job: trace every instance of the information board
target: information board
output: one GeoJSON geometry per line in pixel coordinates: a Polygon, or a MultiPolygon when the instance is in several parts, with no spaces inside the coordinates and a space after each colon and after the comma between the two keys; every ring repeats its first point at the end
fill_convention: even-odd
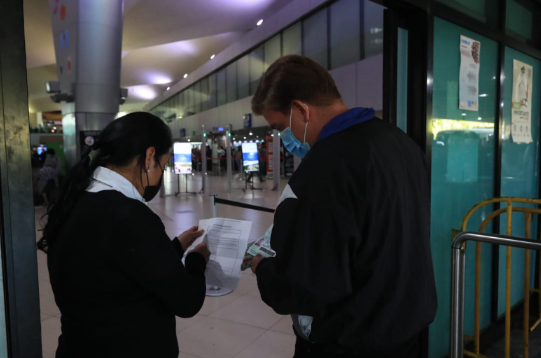
{"type": "Polygon", "coordinates": [[[174,170],[175,174],[192,174],[192,145],[189,143],[174,143],[174,170]]]}
{"type": "Polygon", "coordinates": [[[243,166],[245,172],[250,172],[259,171],[259,164],[257,144],[255,143],[242,143],[243,159],[243,166]]]}

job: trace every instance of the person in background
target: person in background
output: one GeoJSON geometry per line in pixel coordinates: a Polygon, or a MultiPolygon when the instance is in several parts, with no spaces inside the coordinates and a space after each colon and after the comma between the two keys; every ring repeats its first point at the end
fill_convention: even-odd
{"type": "Polygon", "coordinates": [[[50,157],[45,159],[42,167],[39,172],[38,181],[38,188],[39,192],[43,199],[43,206],[49,206],[53,202],[55,194],[58,184],[58,176],[57,165],[55,161],[50,157]]]}
{"type": "Polygon", "coordinates": [[[267,174],[267,160],[268,162],[266,147],[265,149],[265,144],[260,144],[259,147],[258,158],[259,156],[259,169],[262,176],[265,177],[267,174]]]}
{"type": "Polygon", "coordinates": [[[47,262],[53,293],[61,314],[62,333],[59,338],[56,358],[117,358],[121,357],[140,358],[156,357],[165,358],[177,358],[179,354],[175,316],[186,318],[196,315],[202,307],[206,295],[205,270],[210,254],[206,244],[199,245],[186,255],[187,249],[203,232],[194,227],[171,240],[161,220],[145,203],[153,199],[160,190],[165,166],[169,160],[172,143],[171,131],[161,119],[149,113],[134,112],[111,122],[101,133],[98,141],[84,152],[81,160],[69,172],[54,203],[49,209],[42,239],[38,243],[38,248],[47,253],[47,262]]]}
{"type": "Polygon", "coordinates": [[[220,164],[221,172],[222,176],[225,172],[226,174],[227,168],[226,151],[224,147],[222,145],[218,151],[219,164],[220,164]]]}
{"type": "Polygon", "coordinates": [[[213,168],[212,150],[210,146],[207,143],[206,150],[207,168],[208,173],[212,172],[213,168]]]}
{"type": "Polygon", "coordinates": [[[277,256],[270,258],[255,257],[252,262],[262,300],[280,314],[291,314],[296,336],[295,358],[322,357],[418,358],[422,332],[426,332],[436,313],[437,301],[430,245],[430,193],[424,153],[408,136],[394,125],[375,118],[372,108],[348,108],[343,102],[332,77],[323,67],[306,57],[291,55],[277,60],[262,76],[252,101],[252,113],[264,116],[271,128],[281,131],[281,140],[289,152],[304,159],[285,188],[275,214],[270,243],[277,256]]]}
{"type": "Polygon", "coordinates": [[[62,170],[62,162],[60,158],[56,156],[56,152],[54,148],[50,148],[46,151],[47,157],[47,158],[51,159],[55,164],[55,168],[59,174],[62,170]]]}
{"type": "Polygon", "coordinates": [[[242,163],[243,157],[242,159],[243,154],[242,150],[242,146],[239,146],[236,153],[235,157],[235,161],[236,161],[239,173],[240,175],[243,171],[243,167],[242,163]]]}

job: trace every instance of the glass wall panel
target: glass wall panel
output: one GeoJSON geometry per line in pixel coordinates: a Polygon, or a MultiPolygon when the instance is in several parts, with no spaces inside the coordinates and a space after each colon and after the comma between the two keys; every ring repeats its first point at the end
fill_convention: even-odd
{"type": "Polygon", "coordinates": [[[264,46],[265,60],[265,70],[273,63],[281,57],[281,38],[279,34],[266,42],[264,46]]]}
{"type": "Polygon", "coordinates": [[[185,92],[184,91],[177,94],[178,99],[177,110],[177,118],[183,118],[185,115],[185,111],[184,94],[185,92]]]}
{"type": "Polygon", "coordinates": [[[194,89],[193,85],[184,90],[186,91],[186,103],[187,110],[186,115],[189,116],[195,114],[194,97],[194,89]]]}
{"type": "Polygon", "coordinates": [[[541,6],[539,2],[535,3],[530,0],[524,0],[520,1],[514,0],[507,0],[506,32],[519,40],[527,43],[538,48],[541,48],[541,23],[539,19],[541,16],[541,6]]]}
{"type": "Polygon", "coordinates": [[[217,107],[218,103],[217,82],[217,75],[216,73],[209,75],[209,109],[217,107]]]}
{"type": "Polygon", "coordinates": [[[330,18],[330,43],[331,59],[330,68],[334,69],[360,60],[361,46],[361,41],[360,37],[361,31],[361,16],[360,11],[361,1],[357,0],[341,0],[329,6],[330,18]]]}
{"type": "Polygon", "coordinates": [[[227,87],[227,102],[229,103],[237,100],[237,62],[233,62],[233,63],[227,66],[226,69],[226,73],[227,81],[226,79],[227,87]]]}
{"type": "Polygon", "coordinates": [[[172,116],[171,120],[175,122],[178,118],[178,95],[173,95],[171,98],[172,116]]]}
{"type": "Polygon", "coordinates": [[[397,119],[397,126],[405,132],[407,133],[407,128],[408,92],[408,48],[409,34],[408,30],[399,27],[398,32],[397,57],[397,109],[396,113],[397,119]]]}
{"type": "Polygon", "coordinates": [[[327,30],[328,26],[327,15],[328,8],[325,8],[303,21],[303,39],[304,55],[310,58],[325,68],[328,68],[328,51],[327,44],[328,43],[327,30]]]}
{"type": "MultiPolygon", "coordinates": [[[[539,159],[538,155],[540,114],[541,62],[515,50],[506,47],[505,54],[505,68],[502,154],[501,196],[539,198],[538,187],[539,159]],[[530,111],[530,125],[513,122],[513,111],[530,111]],[[520,135],[526,133],[530,134],[521,139],[520,135]],[[522,68],[524,68],[524,76],[522,76],[522,68]],[[527,98],[532,95],[531,101],[527,98]]],[[[524,250],[512,249],[512,271],[511,302],[512,306],[524,298],[524,250]]],[[[506,248],[500,247],[498,312],[502,315],[505,309],[506,248]]],[[[520,213],[514,213],[512,219],[514,223],[511,235],[524,237],[524,215],[520,213]]],[[[506,234],[507,215],[502,215],[500,232],[506,234]]],[[[532,224],[532,237],[536,238],[537,220],[532,224]]],[[[532,259],[531,268],[534,269],[534,251],[531,255],[532,259]]],[[[532,270],[531,276],[532,280],[536,276],[532,270]]]]}
{"type": "MultiPolygon", "coordinates": [[[[429,348],[431,357],[442,357],[448,355],[449,341],[441,338],[449,336],[450,321],[451,255],[451,229],[461,229],[461,223],[465,215],[475,203],[494,197],[494,159],[495,145],[494,130],[497,102],[498,46],[496,42],[436,17],[434,32],[433,118],[432,125],[433,136],[432,153],[431,244],[438,297],[438,311],[435,321],[430,327],[430,341],[429,348]],[[460,55],[460,35],[467,36],[481,43],[481,63],[479,72],[478,111],[459,110],[460,55]]],[[[481,287],[481,327],[486,327],[490,322],[490,306],[492,249],[490,245],[482,244],[481,287]]],[[[465,304],[465,334],[473,334],[475,245],[467,245],[466,261],[465,304]]],[[[476,212],[470,220],[468,230],[477,231],[481,222],[492,210],[490,206],[476,212]]],[[[492,232],[490,224],[485,232],[492,232]]],[[[468,76],[476,76],[471,71],[468,76]]]]}
{"type": "Polygon", "coordinates": [[[361,4],[364,14],[364,58],[372,57],[376,55],[383,54],[383,39],[384,37],[383,32],[384,26],[383,22],[384,18],[384,12],[385,8],[368,0],[364,0],[361,4]]]}
{"type": "Polygon", "coordinates": [[[299,22],[285,30],[282,35],[283,47],[283,56],[292,54],[297,55],[302,55],[302,24],[303,23],[299,22]]]}
{"type": "Polygon", "coordinates": [[[264,49],[262,45],[250,53],[249,57],[250,61],[249,60],[250,66],[250,95],[254,94],[259,83],[261,77],[265,70],[264,65],[264,49]]]}
{"type": "Polygon", "coordinates": [[[250,81],[249,56],[247,55],[238,60],[237,63],[238,88],[238,98],[241,99],[250,96],[250,81]]]}
{"type": "Polygon", "coordinates": [[[195,83],[193,87],[194,89],[194,112],[197,113],[201,112],[201,102],[202,98],[201,91],[201,81],[199,81],[195,83]]]}
{"type": "Polygon", "coordinates": [[[218,107],[227,103],[227,98],[226,77],[226,71],[227,70],[223,69],[216,73],[217,79],[217,87],[218,107]]]}
{"type": "Polygon", "coordinates": [[[492,0],[437,0],[435,1],[440,2],[473,18],[478,21],[486,23],[495,27],[497,23],[497,15],[498,7],[496,3],[492,0]]]}
{"type": "Polygon", "coordinates": [[[209,77],[205,77],[200,81],[201,83],[201,111],[205,111],[209,109],[209,77]]]}

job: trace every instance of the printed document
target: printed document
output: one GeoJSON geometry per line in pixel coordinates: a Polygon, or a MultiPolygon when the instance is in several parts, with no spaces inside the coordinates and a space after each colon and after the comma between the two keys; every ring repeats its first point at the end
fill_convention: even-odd
{"type": "Polygon", "coordinates": [[[208,245],[211,256],[205,272],[206,280],[206,284],[225,288],[236,289],[240,280],[241,272],[241,268],[248,243],[252,222],[231,219],[219,218],[212,218],[214,219],[201,220],[199,224],[199,229],[205,231],[202,237],[198,238],[187,251],[188,252],[203,241],[208,245]]]}

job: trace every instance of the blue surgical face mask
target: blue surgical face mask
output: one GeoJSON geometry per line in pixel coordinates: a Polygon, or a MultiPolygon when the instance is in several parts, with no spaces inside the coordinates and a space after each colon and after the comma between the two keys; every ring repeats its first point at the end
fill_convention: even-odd
{"type": "Polygon", "coordinates": [[[307,127],[308,123],[306,123],[305,129],[304,140],[301,144],[300,140],[295,137],[291,129],[292,117],[292,110],[291,108],[290,119],[290,126],[280,133],[281,138],[284,145],[287,150],[293,155],[301,158],[305,157],[310,149],[310,145],[306,141],[306,135],[307,127]]]}

